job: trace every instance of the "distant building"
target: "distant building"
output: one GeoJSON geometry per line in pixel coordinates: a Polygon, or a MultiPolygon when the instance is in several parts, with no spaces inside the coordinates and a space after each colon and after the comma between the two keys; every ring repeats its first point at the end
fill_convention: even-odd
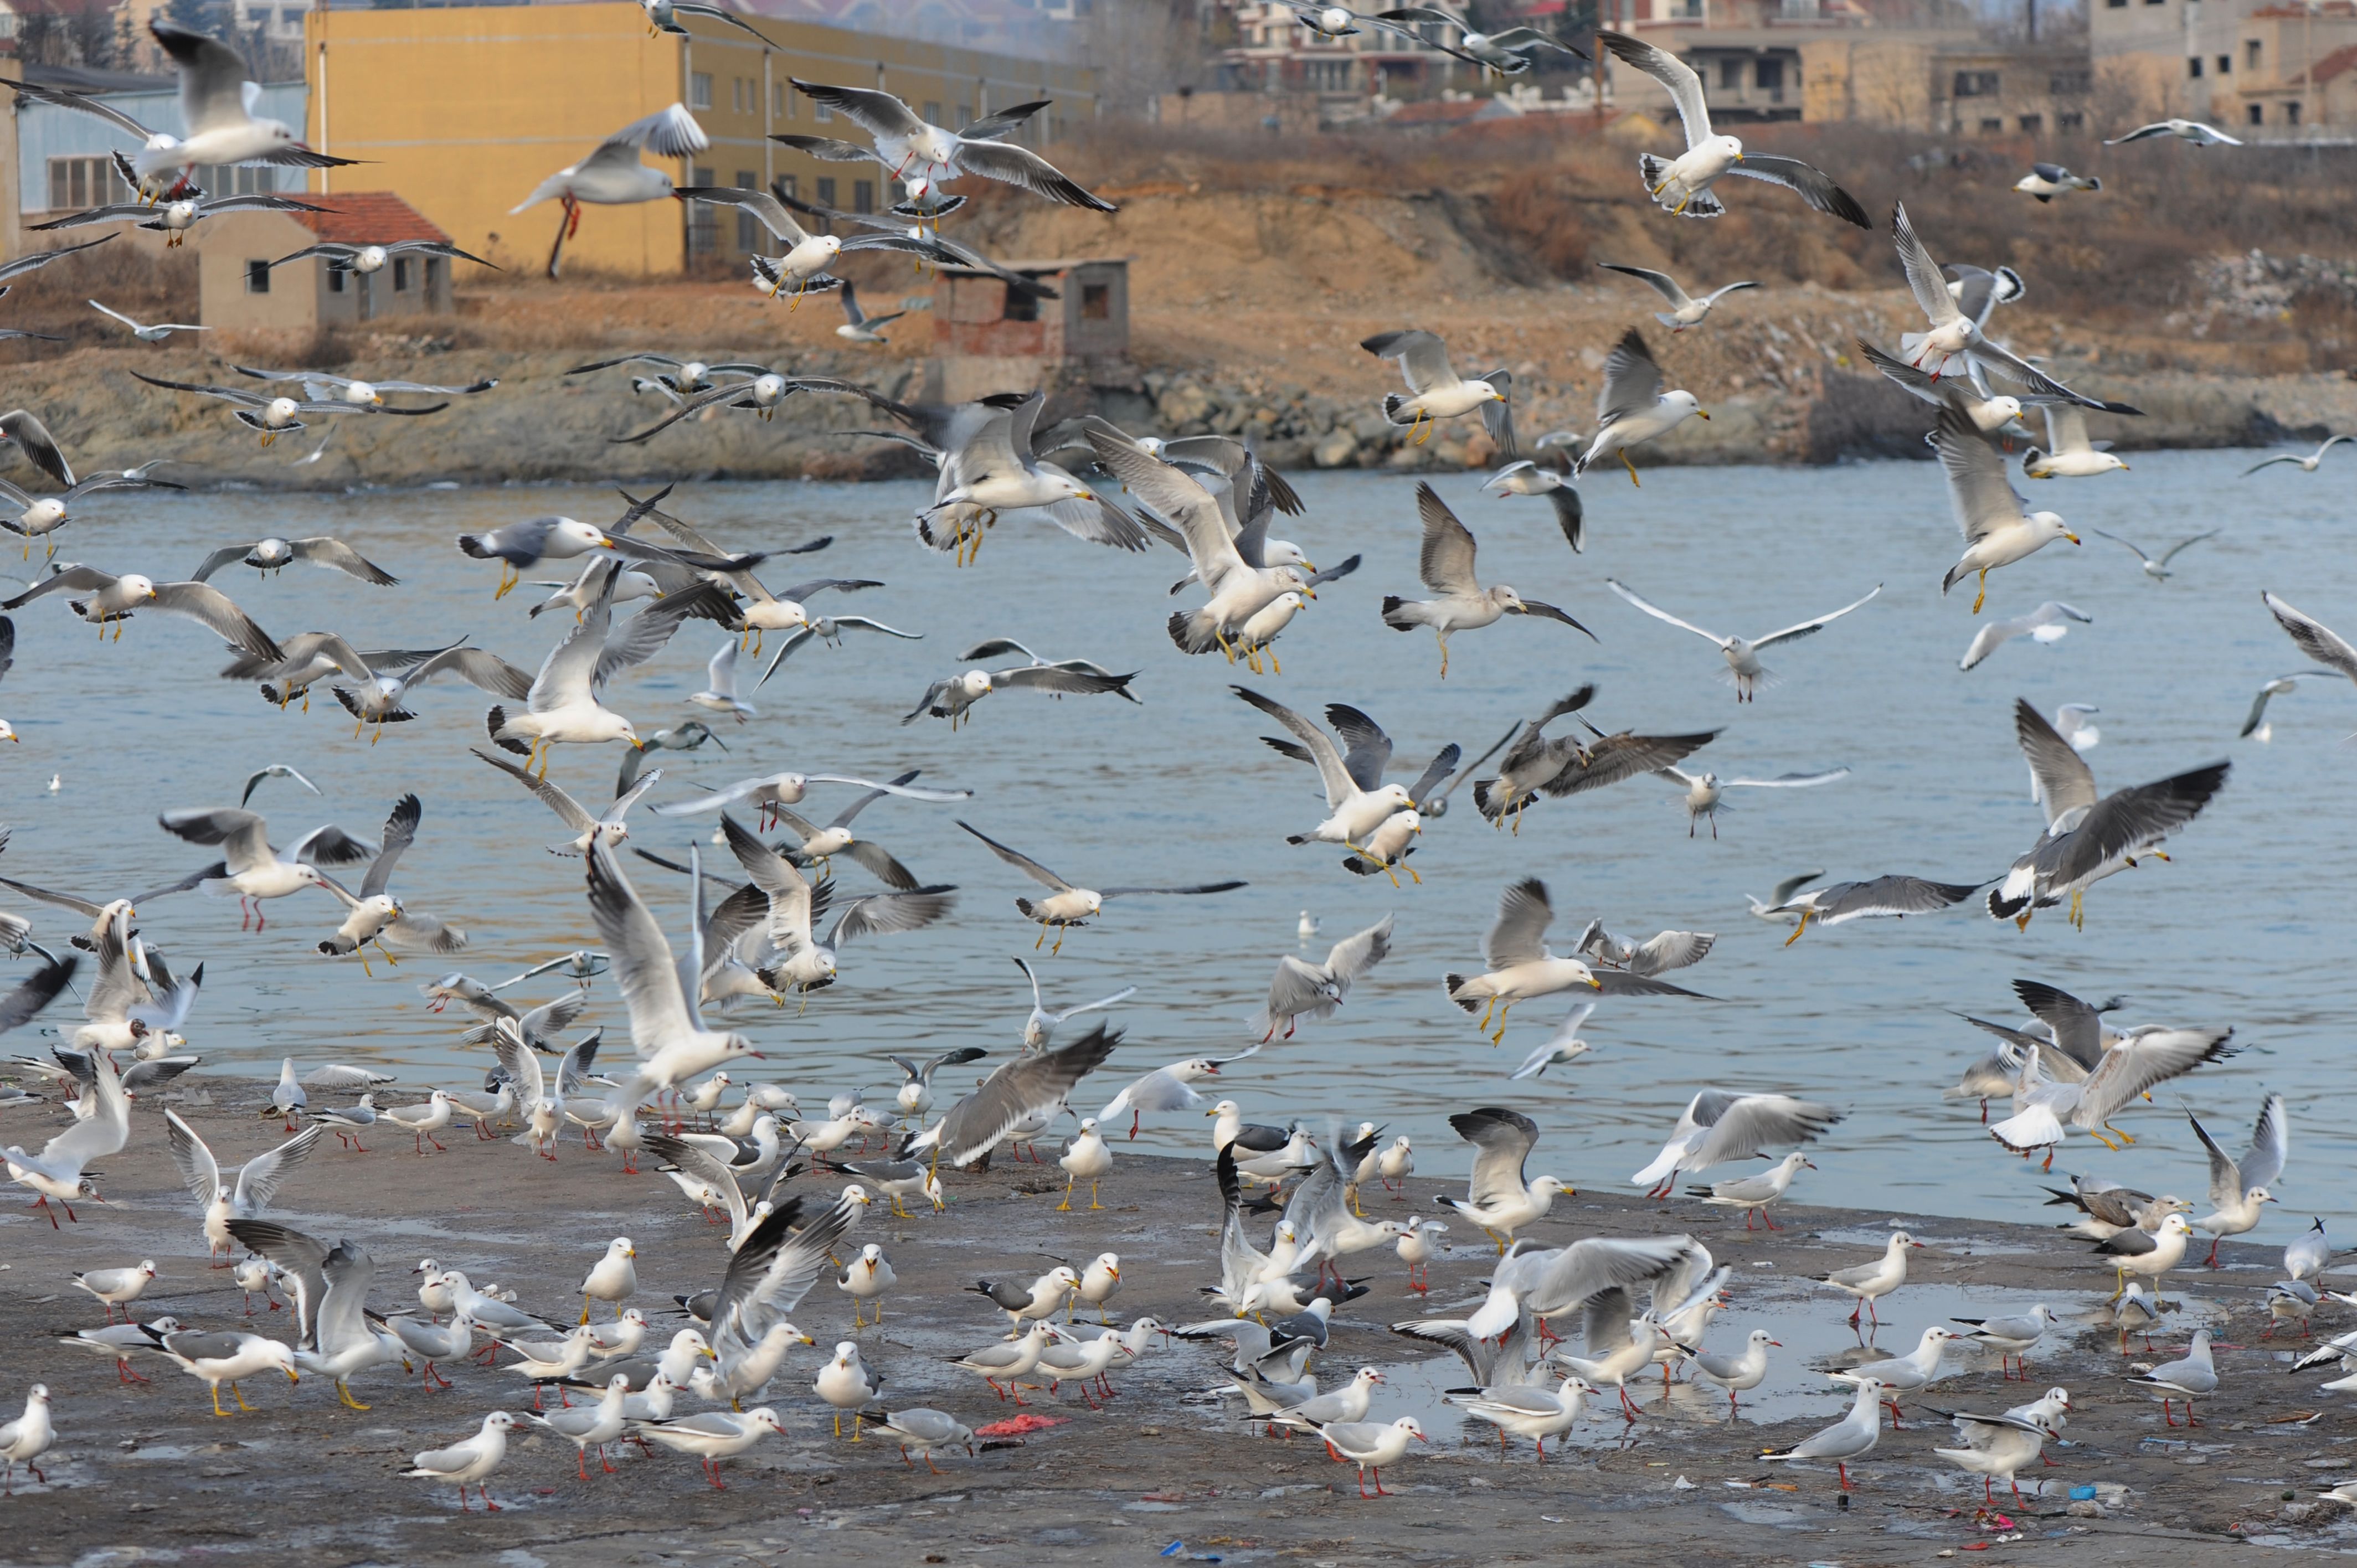
{"type": "MultiPolygon", "coordinates": [[[[821,163],[767,139],[776,132],[865,140],[865,134],[790,90],[790,77],[892,91],[931,121],[953,126],[1028,99],[1053,102],[1012,138],[1036,149],[1060,143],[1097,111],[1092,73],[1052,59],[990,54],[747,13],[778,49],[710,18],[683,17],[692,35],[651,34],[640,6],[608,3],[316,9],[305,13],[310,92],[306,138],[315,149],[369,161],[368,169],[317,171],[314,190],[355,178],[395,187],[464,248],[516,270],[540,265],[560,217],[555,202],[510,214],[546,177],[587,156],[611,133],[676,101],[689,107],[714,144],[706,153],[664,165],[674,183],[765,188],[779,181],[800,199],[854,210],[875,210],[897,198],[888,171],[874,164],[821,163]]],[[[750,214],[667,201],[584,209],[576,236],[565,244],[566,263],[629,275],[676,274],[696,260],[732,262],[779,249],[750,214]]]]}
{"type": "Polygon", "coordinates": [[[207,220],[199,250],[201,323],[215,330],[307,332],[403,317],[450,313],[453,307],[451,267],[469,264],[435,256],[395,256],[373,274],[331,267],[326,258],[313,257],[273,269],[271,263],[321,242],[365,245],[417,240],[448,242],[450,238],[394,192],[372,191],[305,197],[320,212],[238,212],[207,220]]]}
{"type": "Polygon", "coordinates": [[[1852,121],[1903,126],[1943,135],[2082,134],[2087,133],[2093,78],[2083,48],[1991,42],[1973,33],[1880,35],[1862,33],[1810,40],[1800,50],[1805,81],[1803,119],[1817,123],[1852,121]]]}
{"type": "Polygon", "coordinates": [[[2321,0],[2314,6],[2270,0],[2089,0],[2090,46],[2098,81],[2120,96],[2129,113],[2138,117],[2180,116],[2209,121],[2236,135],[2297,139],[2331,124],[2346,129],[2352,120],[2346,63],[2326,70],[2333,56],[2357,45],[2357,7],[2348,0],[2321,0]]]}
{"type": "Polygon", "coordinates": [[[1006,263],[1007,269],[1049,284],[1060,297],[1044,299],[1014,289],[988,272],[947,266],[938,274],[933,302],[934,343],[926,375],[926,399],[944,403],[966,402],[995,392],[1096,384],[1129,376],[1128,274],[1126,259],[1062,259],[1006,263]]]}

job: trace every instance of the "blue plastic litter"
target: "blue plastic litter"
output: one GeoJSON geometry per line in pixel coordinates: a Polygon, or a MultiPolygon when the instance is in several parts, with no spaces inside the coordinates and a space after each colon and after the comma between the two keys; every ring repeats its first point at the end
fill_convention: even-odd
{"type": "Polygon", "coordinates": [[[2095,1486],[2091,1485],[2081,1485],[2071,1487],[2069,1495],[2072,1500],[2090,1500],[2094,1498],[2097,1494],[2095,1486]]]}
{"type": "Polygon", "coordinates": [[[1157,1555],[1167,1558],[1178,1556],[1184,1550],[1183,1541],[1175,1540],[1160,1552],[1157,1555]]]}

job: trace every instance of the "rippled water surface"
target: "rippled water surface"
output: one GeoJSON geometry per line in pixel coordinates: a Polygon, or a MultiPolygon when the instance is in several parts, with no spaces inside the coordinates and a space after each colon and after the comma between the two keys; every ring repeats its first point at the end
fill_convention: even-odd
{"type": "MultiPolygon", "coordinates": [[[[926,635],[798,652],[718,749],[665,757],[657,800],[784,768],[884,776],[907,767],[977,793],[961,809],[889,800],[858,822],[923,876],[963,890],[944,927],[849,946],[843,982],[807,1008],[743,1015],[779,1076],[803,1094],[898,1083],[886,1053],[1013,1045],[1030,996],[1009,958],[1033,950],[1011,899],[1036,891],[954,827],[960,814],[1089,886],[1248,878],[1223,897],[1121,900],[1041,967],[1053,1004],[1138,986],[1100,1104],[1129,1069],[1232,1048],[1304,908],[1334,938],[1394,912],[1396,945],[1338,1017],[1231,1069],[1227,1089],[1256,1117],[1338,1114],[1410,1133],[1426,1174],[1465,1167],[1445,1115],[1474,1103],[1520,1106],[1546,1130],[1533,1168],[1608,1185],[1645,1163],[1695,1087],[1720,1084],[1822,1096],[1847,1109],[1798,1196],[1893,1209],[2018,1217],[2038,1179],[1938,1090],[1987,1042],[1951,1012],[2017,1017],[2007,981],[2034,975],[2090,997],[2124,994],[2135,1021],[2233,1024],[2245,1050],[2126,1118],[2143,1141],[2117,1155],[2074,1137],[2057,1165],[2193,1196],[2206,1178],[2179,1095],[2239,1148],[2266,1088],[2291,1096],[2294,1153],[2272,1239],[2315,1213],[2348,1219],[2351,1095],[2352,692],[2314,686],[2280,703],[2271,744],[2233,738],[2257,682],[2302,663],[2258,603],[2264,586],[2357,635],[2357,571],[2345,475],[2238,477],[2247,453],[2138,454],[2131,474],[2030,486],[2084,537],[1996,575],[1990,615],[2065,598],[2095,617],[2053,648],[2017,641],[1964,674],[1971,598],[1937,593],[1959,544],[1932,465],[1663,470],[1590,483],[1588,553],[1570,555],[1542,503],[1480,497],[1476,476],[1440,483],[1481,539],[1483,576],[1567,607],[1602,639],[1522,619],[1458,639],[1445,685],[1431,637],[1383,628],[1378,596],[1415,590],[1413,480],[1365,475],[1301,477],[1309,515],[1286,526],[1320,564],[1360,551],[1367,564],[1294,623],[1272,678],[1176,653],[1163,630],[1178,555],[1130,556],[1007,523],[964,571],[909,542],[914,486],[684,485],[673,504],[714,534],[756,547],[834,532],[834,549],[768,569],[774,586],[810,568],[888,582],[838,605],[926,635]],[[1415,857],[1421,886],[1346,875],[1337,852],[1283,843],[1324,815],[1312,775],[1258,743],[1273,726],[1228,693],[1231,680],[1257,683],[1304,711],[1353,702],[1396,736],[1405,778],[1446,741],[1477,754],[1516,719],[1585,680],[1606,727],[1725,728],[1698,760],[1731,776],[1849,765],[1852,778],[1818,790],[1742,792],[1719,834],[1690,841],[1674,791],[1650,779],[1531,811],[1517,838],[1491,831],[1463,791],[1415,857]],[[1744,906],[1789,872],[1993,878],[2039,832],[2007,710],[2015,697],[2101,707],[2093,769],[2107,789],[2232,756],[2229,787],[2160,863],[2102,884],[2078,932],[2050,911],[2022,933],[1972,912],[1813,930],[1792,948],[1744,906]],[[1667,926],[1720,933],[1709,960],[1679,977],[1722,1001],[1607,1002],[1584,1030],[1594,1054],[1531,1085],[1505,1077],[1563,1014],[1554,1000],[1523,1005],[1498,1049],[1443,997],[1441,973],[1474,968],[1499,889],[1524,874],[1548,881],[1565,945],[1591,915],[1640,937],[1667,926]],[[1141,703],[994,694],[963,730],[898,720],[972,640],[994,633],[1137,671],[1141,703]],[[1706,627],[1757,634],[1887,587],[1857,615],[1770,658],[1785,681],[1738,708],[1711,648],[1609,596],[1608,575],[1706,627]],[[2151,548],[2217,527],[2159,586],[2095,526],[2151,548]]],[[[221,644],[193,624],[147,613],[105,644],[47,600],[17,611],[18,653],[0,701],[24,744],[5,749],[8,875],[101,897],[152,885],[208,858],[154,826],[159,810],[233,802],[247,770],[271,760],[299,765],[328,799],[273,780],[255,796],[281,844],[326,819],[372,832],[400,791],[422,794],[425,822],[395,889],[471,932],[462,967],[487,981],[593,940],[576,862],[549,855],[556,820],[474,757],[488,698],[453,682],[420,692],[417,721],[361,739],[322,687],[306,714],[219,678],[221,644]]],[[[451,546],[457,533],[551,510],[608,519],[612,492],[587,488],[283,498],[223,493],[119,502],[67,529],[60,558],[178,577],[214,544],[263,532],[337,532],[404,579],[392,591],[303,568],[264,584],[241,566],[217,579],[274,635],[332,627],[361,646],[431,646],[460,635],[533,668],[562,628],[451,546]]],[[[415,958],[372,979],[312,951],[340,910],[317,894],[274,902],[267,932],[240,933],[233,904],[186,894],[142,908],[144,932],[207,983],[188,1035],[211,1068],[267,1071],[282,1055],[395,1063],[407,1085],[468,1079],[485,1063],[417,993],[440,961],[415,958]]],[[[645,732],[685,720],[720,634],[694,622],[667,652],[608,694],[645,732]]],[[[551,777],[602,805],[619,757],[562,747],[551,777]]],[[[685,924],[682,880],[637,862],[632,874],[674,933],[685,924]]],[[[1148,1125],[1155,1146],[1203,1148],[1200,1116],[1148,1125]]],[[[688,830],[640,812],[633,843],[679,852],[688,830]]],[[[619,1003],[601,981],[587,1019],[621,1028],[619,1003]]],[[[33,908],[41,940],[62,940],[72,918],[33,908]]]]}

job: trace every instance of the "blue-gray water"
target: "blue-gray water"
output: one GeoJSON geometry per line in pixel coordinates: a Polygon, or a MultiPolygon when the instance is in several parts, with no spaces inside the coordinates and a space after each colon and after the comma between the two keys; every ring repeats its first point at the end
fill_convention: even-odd
{"type": "MultiPolygon", "coordinates": [[[[1036,891],[952,825],[959,814],[1089,886],[1249,878],[1223,897],[1121,900],[1042,968],[1053,1005],[1139,986],[1117,1015],[1129,1044],[1081,1099],[1092,1110],[1134,1071],[1244,1044],[1243,1021],[1307,908],[1332,939],[1394,911],[1396,945],[1338,1017],[1238,1066],[1225,1087],[1256,1117],[1370,1118],[1414,1135],[1425,1174],[1466,1168],[1445,1115],[1479,1103],[1522,1107],[1546,1131],[1533,1168],[1610,1186],[1647,1161],[1694,1088],[1717,1083],[1823,1097],[1847,1109],[1797,1197],[1987,1218],[2025,1215],[2038,1176],[1938,1090],[1990,1042],[1949,1011],[2018,1017],[2007,981],[2033,975],[2090,997],[2124,993],[2135,1021],[2233,1024],[2244,1050],[2125,1118],[2142,1142],[2115,1155],[2075,1135],[2057,1165],[2199,1198],[2207,1172],[2176,1101],[2181,1093],[2238,1149],[2266,1088],[2290,1097],[2293,1158],[2266,1240],[2319,1215],[2348,1218],[2350,1058],[2351,692],[2311,686],[2278,704],[2272,745],[2233,738],[2257,682],[2302,663],[2258,602],[2262,586],[2357,633],[2357,571],[2345,475],[2237,477],[2247,453],[2138,454],[2131,474],[2028,486],[2083,534],[1992,578],[1990,616],[2061,597],[2095,617],[2053,648],[2017,640],[1969,674],[1955,666],[1975,627],[1968,589],[1943,601],[1937,583],[1961,547],[1932,465],[1663,470],[1590,482],[1588,553],[1567,553],[1543,502],[1480,497],[1476,475],[1440,482],[1480,540],[1482,575],[1569,608],[1603,639],[1521,619],[1458,639],[1445,685],[1430,636],[1384,629],[1377,597],[1416,591],[1413,481],[1359,474],[1299,478],[1309,515],[1285,526],[1320,562],[1365,554],[1283,638],[1278,678],[1178,655],[1162,630],[1181,559],[1089,548],[1045,528],[1002,525],[964,571],[909,541],[914,486],[685,485],[671,504],[719,538],[755,547],[833,532],[835,548],[765,572],[877,575],[890,585],[834,603],[927,636],[798,652],[719,750],[664,757],[657,800],[783,768],[885,776],[905,767],[977,793],[961,807],[886,801],[857,825],[963,899],[944,927],[848,946],[843,982],[808,1007],[743,1015],[776,1076],[804,1096],[898,1082],[886,1053],[1013,1045],[1030,997],[1008,956],[1033,951],[1011,899],[1036,891]],[[1817,790],[1741,792],[1717,841],[1690,840],[1673,789],[1650,779],[1530,811],[1518,839],[1491,831],[1463,790],[1415,856],[1421,887],[1347,875],[1337,852],[1283,843],[1323,815],[1313,776],[1258,743],[1273,727],[1225,690],[1247,680],[1307,713],[1351,701],[1388,726],[1408,775],[1445,741],[1479,752],[1517,718],[1587,679],[1605,726],[1727,729],[1695,761],[1730,776],[1849,765],[1853,778],[1817,790]],[[2038,834],[2008,712],[2014,697],[2100,706],[2093,770],[2107,789],[2232,756],[2228,788],[2158,862],[2100,885],[2080,933],[2050,910],[2022,933],[1973,912],[1813,930],[1793,948],[1744,907],[1791,871],[1992,878],[2038,834]],[[1475,968],[1499,889],[1523,874],[1548,881],[1566,945],[1592,914],[1640,937],[1666,926],[1719,932],[1717,950],[1681,978],[1724,1002],[1607,1002],[1585,1029],[1595,1053],[1530,1085],[1505,1077],[1564,1012],[1555,1000],[1523,1006],[1501,1050],[1443,997],[1441,973],[1475,968]],[[996,633],[1140,673],[1142,703],[993,694],[964,730],[898,719],[973,639],[996,633]],[[1757,634],[1887,586],[1868,607],[1770,659],[1785,681],[1738,708],[1713,649],[1610,596],[1608,574],[1703,626],[1757,634]],[[2214,527],[2158,587],[2092,524],[2153,549],[2214,527]]],[[[421,690],[418,718],[369,745],[321,686],[307,715],[217,678],[221,645],[195,624],[145,613],[104,645],[53,599],[24,607],[0,709],[24,737],[6,756],[7,875],[102,897],[151,885],[209,857],[154,825],[159,810],[231,802],[250,768],[292,762],[328,791],[324,802],[274,780],[255,797],[281,844],[322,820],[373,833],[400,791],[423,795],[425,823],[395,890],[473,933],[457,966],[489,981],[596,939],[552,815],[472,756],[489,699],[456,682],[421,690]]],[[[268,532],[340,534],[404,579],[390,591],[306,568],[264,584],[239,566],[216,580],[275,635],[331,627],[362,646],[430,646],[463,634],[529,669],[565,628],[451,546],[456,533],[551,510],[608,519],[612,492],[585,488],[280,498],[239,493],[101,500],[65,532],[59,558],[178,577],[214,544],[268,532]]],[[[282,1055],[393,1063],[408,1087],[471,1079],[482,1065],[416,990],[445,961],[414,958],[372,979],[312,950],[341,912],[324,894],[274,901],[266,933],[240,933],[234,904],[188,894],[144,906],[140,924],[182,970],[208,965],[188,1038],[211,1069],[267,1072],[282,1055]]],[[[719,634],[695,622],[662,657],[608,693],[643,732],[686,719],[719,634]]],[[[618,750],[564,747],[551,777],[602,804],[618,750]]],[[[674,933],[684,926],[683,880],[637,862],[632,874],[674,933]]],[[[1207,1148],[1200,1116],[1167,1116],[1142,1144],[1207,1148]]],[[[687,830],[640,811],[633,842],[678,852],[687,830]]],[[[618,998],[601,981],[587,1018],[627,1038],[618,998]]],[[[77,922],[6,895],[54,943],[77,922]]]]}

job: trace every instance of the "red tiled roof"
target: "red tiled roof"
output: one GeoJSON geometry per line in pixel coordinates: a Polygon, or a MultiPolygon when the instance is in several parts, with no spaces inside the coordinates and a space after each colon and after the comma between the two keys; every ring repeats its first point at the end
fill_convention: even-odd
{"type": "Polygon", "coordinates": [[[294,212],[287,214],[325,241],[354,244],[378,244],[416,240],[449,242],[450,237],[422,216],[397,194],[388,191],[296,195],[296,199],[325,209],[317,212],[294,212]]]}
{"type": "Polygon", "coordinates": [[[2319,82],[2327,81],[2357,68],[2357,46],[2350,46],[2337,50],[2318,61],[2313,70],[2314,80],[2319,82]]]}

